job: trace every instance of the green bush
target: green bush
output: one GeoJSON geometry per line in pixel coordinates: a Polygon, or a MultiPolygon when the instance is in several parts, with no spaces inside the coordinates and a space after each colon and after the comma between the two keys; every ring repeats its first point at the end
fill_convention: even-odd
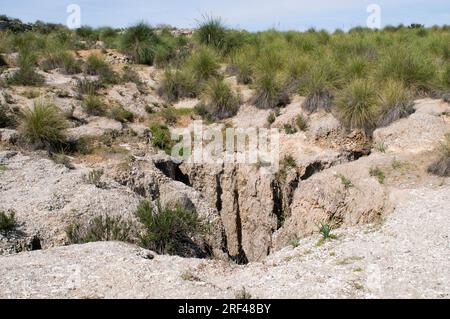
{"type": "Polygon", "coordinates": [[[235,115],[239,108],[240,103],[240,99],[238,95],[234,93],[229,84],[222,80],[214,79],[207,84],[203,97],[205,108],[210,117],[214,119],[222,119],[230,117],[235,115]]]}
{"type": "Polygon", "coordinates": [[[0,211],[0,233],[6,236],[9,232],[13,231],[16,228],[17,224],[14,212],[5,213],[4,211],[0,211]]]}
{"type": "Polygon", "coordinates": [[[195,211],[189,211],[181,208],[173,209],[163,209],[159,202],[154,209],[149,201],[142,201],[137,210],[136,215],[144,226],[145,232],[140,236],[141,245],[146,248],[161,254],[165,254],[185,256],[190,256],[191,246],[194,242],[194,238],[202,235],[205,231],[203,224],[195,211]]]}
{"type": "Polygon", "coordinates": [[[110,66],[101,55],[91,54],[87,59],[85,67],[85,72],[90,75],[98,75],[100,83],[111,84],[117,84],[120,78],[119,75],[114,72],[110,66]]]}
{"type": "Polygon", "coordinates": [[[393,80],[389,80],[383,87],[379,95],[378,110],[379,114],[377,123],[379,127],[382,126],[387,126],[393,122],[404,117],[408,116],[414,112],[412,95],[408,89],[404,86],[402,82],[397,81],[393,80]]]}
{"type": "Polygon", "coordinates": [[[135,121],[134,120],[134,114],[121,106],[116,106],[111,109],[109,116],[113,119],[122,123],[131,122],[135,121]]]}
{"type": "Polygon", "coordinates": [[[86,98],[85,96],[82,106],[85,112],[90,115],[95,116],[103,116],[105,113],[105,105],[103,101],[98,96],[92,95],[88,95],[86,98]]]}
{"type": "Polygon", "coordinates": [[[39,101],[35,103],[33,108],[23,110],[21,114],[20,125],[20,130],[24,137],[30,142],[34,144],[41,144],[48,147],[57,145],[63,143],[65,140],[65,136],[63,131],[66,127],[66,122],[64,116],[58,108],[52,103],[43,101],[39,101]]]}
{"type": "Polygon", "coordinates": [[[150,129],[152,133],[152,144],[153,146],[165,151],[168,154],[170,154],[174,143],[171,138],[171,134],[169,129],[167,126],[154,123],[150,127],[150,129]]]}
{"type": "Polygon", "coordinates": [[[401,81],[409,87],[420,89],[429,88],[431,80],[435,77],[436,71],[434,65],[430,59],[418,49],[405,47],[397,47],[387,51],[385,55],[380,59],[378,72],[379,80],[384,81],[389,78],[401,81]]]}
{"type": "Polygon", "coordinates": [[[155,47],[160,43],[160,39],[156,34],[153,28],[146,24],[142,22],[127,29],[123,35],[121,41],[121,50],[130,55],[135,63],[152,65],[154,61],[155,53],[155,47]]]}
{"type": "Polygon", "coordinates": [[[43,85],[45,81],[43,76],[36,72],[35,68],[37,63],[38,58],[36,54],[31,52],[27,50],[21,50],[19,54],[17,62],[19,69],[8,79],[8,83],[14,85],[34,86],[38,86],[43,85]]]}
{"type": "Polygon", "coordinates": [[[256,78],[254,85],[255,89],[255,93],[251,101],[255,104],[255,106],[261,109],[268,109],[285,106],[290,103],[290,99],[289,94],[287,88],[283,87],[282,81],[279,74],[266,72],[256,78]]]}
{"type": "Polygon", "coordinates": [[[182,98],[195,97],[198,93],[198,88],[195,80],[193,76],[188,71],[184,70],[178,70],[166,69],[162,79],[160,85],[157,90],[159,95],[169,102],[175,102],[182,98]]]}
{"type": "Polygon", "coordinates": [[[76,74],[81,73],[82,69],[81,67],[81,63],[75,58],[71,52],[60,49],[56,49],[46,53],[46,58],[43,63],[43,69],[46,70],[60,69],[63,73],[68,74],[76,74]]]}
{"type": "Polygon", "coordinates": [[[200,47],[188,58],[187,63],[189,70],[193,75],[195,79],[199,82],[205,81],[212,77],[218,76],[219,58],[217,54],[214,50],[207,47],[200,47]]]}
{"type": "Polygon", "coordinates": [[[102,88],[102,84],[98,81],[94,80],[90,80],[86,78],[82,79],[79,79],[77,82],[76,88],[80,96],[83,95],[88,95],[93,96],[91,95],[96,95],[98,90],[102,88]]]}
{"type": "Polygon", "coordinates": [[[227,30],[222,20],[219,18],[214,17],[205,15],[203,18],[203,21],[199,22],[198,27],[195,33],[195,36],[201,44],[214,47],[216,49],[220,50],[225,47],[226,43],[226,34],[227,30]]]}
{"type": "Polygon", "coordinates": [[[377,98],[377,93],[373,85],[365,80],[357,79],[351,82],[341,91],[339,93],[337,97],[337,105],[340,119],[344,125],[351,129],[360,129],[369,130],[374,127],[377,98]]]}
{"type": "Polygon", "coordinates": [[[75,222],[69,225],[66,229],[66,234],[68,239],[71,244],[82,244],[91,242],[108,241],[112,241],[133,242],[136,236],[136,232],[135,228],[131,222],[124,220],[120,217],[100,216],[94,218],[87,223],[84,224],[79,222],[75,222]]]}

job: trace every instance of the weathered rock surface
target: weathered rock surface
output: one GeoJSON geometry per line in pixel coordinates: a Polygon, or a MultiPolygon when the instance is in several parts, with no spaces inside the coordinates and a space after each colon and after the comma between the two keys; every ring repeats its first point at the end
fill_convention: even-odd
{"type": "Polygon", "coordinates": [[[124,243],[108,242],[53,248],[48,250],[28,252],[0,258],[0,298],[232,298],[244,287],[255,298],[450,298],[450,257],[448,253],[448,230],[450,225],[448,197],[450,193],[450,187],[448,183],[440,187],[395,191],[397,207],[382,226],[377,225],[354,228],[344,228],[336,231],[337,239],[328,241],[320,247],[316,246],[319,236],[314,236],[301,240],[297,248],[288,247],[270,256],[263,262],[257,262],[242,266],[215,260],[185,259],[177,257],[160,256],[124,243]]]}

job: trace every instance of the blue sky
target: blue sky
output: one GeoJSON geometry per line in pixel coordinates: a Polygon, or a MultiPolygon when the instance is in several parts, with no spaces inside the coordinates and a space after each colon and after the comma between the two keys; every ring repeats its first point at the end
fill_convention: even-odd
{"type": "Polygon", "coordinates": [[[382,0],[283,0],[224,0],[220,1],[212,0],[111,0],[107,1],[95,0],[0,0],[0,14],[5,14],[30,22],[38,19],[49,22],[65,23],[68,15],[66,9],[69,4],[78,4],[81,8],[81,21],[83,25],[100,26],[108,25],[119,27],[124,27],[143,20],[154,25],[164,23],[179,27],[194,27],[204,13],[221,17],[231,27],[241,28],[253,31],[267,29],[273,27],[284,30],[289,29],[304,30],[311,27],[333,30],[337,28],[345,29],[366,24],[366,20],[369,15],[366,11],[367,5],[373,3],[380,5],[381,9],[381,25],[418,22],[430,26],[436,24],[450,24],[450,0],[398,0],[394,1],[382,0]]]}

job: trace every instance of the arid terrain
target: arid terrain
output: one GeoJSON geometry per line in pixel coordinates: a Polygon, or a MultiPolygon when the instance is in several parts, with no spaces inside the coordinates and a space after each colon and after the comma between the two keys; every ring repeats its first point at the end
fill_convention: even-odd
{"type": "MultiPolygon", "coordinates": [[[[426,75],[426,68],[417,61],[405,67],[401,77],[375,82],[370,75],[385,71],[371,55],[382,56],[381,51],[372,51],[370,30],[348,34],[346,54],[356,54],[355,61],[335,67],[346,75],[316,79],[310,53],[293,70],[282,62],[274,68],[286,68],[286,73],[261,73],[259,62],[274,53],[263,45],[254,66],[245,74],[244,51],[253,40],[230,51],[213,43],[202,43],[201,33],[209,21],[197,30],[147,30],[141,25],[139,30],[102,33],[93,41],[88,31],[67,33],[76,38],[55,49],[53,34],[38,30],[0,31],[1,57],[0,96],[0,298],[450,298],[450,120],[448,51],[433,55],[435,73],[426,75]],[[280,168],[274,175],[264,172],[264,163],[233,164],[188,163],[170,155],[170,131],[202,120],[204,127],[278,129],[280,168]],[[124,48],[128,37],[138,39],[142,31],[175,51],[173,55],[155,55],[151,63],[143,58],[144,49],[130,52],[124,48]],[[29,51],[44,38],[47,44],[33,59],[29,51]],[[367,70],[349,74],[368,60],[367,70]]],[[[449,37],[449,30],[427,30],[428,36],[407,28],[378,34],[398,40],[395,32],[437,45],[449,37]]],[[[323,35],[313,31],[299,35],[302,45],[320,45],[323,35]]],[[[332,54],[344,35],[334,34],[321,54],[332,54]]],[[[281,42],[297,35],[270,34],[265,35],[281,42]]],[[[425,45],[422,52],[435,52],[425,45]]]]}

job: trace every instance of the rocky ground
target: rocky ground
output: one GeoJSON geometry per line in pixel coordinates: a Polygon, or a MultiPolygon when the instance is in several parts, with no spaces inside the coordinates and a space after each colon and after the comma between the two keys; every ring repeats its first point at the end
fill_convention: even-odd
{"type": "MultiPolygon", "coordinates": [[[[377,129],[370,141],[362,132],[345,130],[331,113],[321,112],[306,114],[302,109],[303,97],[295,96],[270,127],[281,129],[280,159],[291,156],[296,165],[282,165],[283,174],[266,175],[258,165],[206,165],[180,163],[152,146],[152,135],[148,128],[149,121],[162,120],[154,114],[147,114],[145,108],[152,104],[156,112],[165,107],[155,91],[160,74],[152,67],[135,66],[149,92],[141,92],[134,83],[114,85],[101,94],[110,104],[119,103],[137,117],[133,123],[122,123],[113,119],[85,114],[74,90],[75,78],[54,72],[44,73],[47,85],[39,93],[53,99],[59,108],[73,119],[66,135],[75,140],[85,137],[96,140],[98,147],[90,154],[67,155],[63,161],[50,157],[46,151],[33,151],[16,144],[19,132],[10,128],[0,129],[0,210],[16,212],[18,229],[8,236],[0,235],[0,297],[5,298],[216,298],[241,296],[244,288],[255,298],[450,298],[450,238],[450,179],[429,174],[426,169],[435,159],[435,149],[450,130],[450,106],[441,100],[425,99],[415,101],[415,113],[386,127],[377,129]],[[110,242],[69,245],[65,228],[75,221],[89,220],[98,215],[121,216],[133,220],[136,208],[143,199],[160,200],[163,206],[193,209],[213,227],[205,242],[213,249],[209,259],[184,258],[157,254],[126,243],[110,242]],[[308,129],[291,134],[284,133],[284,124],[293,124],[300,113],[308,119],[308,129]],[[322,221],[330,222],[337,237],[321,243],[316,224],[322,221]],[[104,172],[98,185],[85,180],[88,173],[100,169],[104,172]],[[375,168],[382,172],[383,178],[370,173],[375,168]]],[[[237,115],[219,125],[241,127],[266,127],[270,110],[258,110],[249,102],[250,88],[240,87],[244,102],[237,115]]],[[[34,104],[28,87],[1,88],[0,103],[19,110],[34,104]]],[[[173,126],[182,127],[197,119],[195,115],[187,113],[179,117],[173,126]]],[[[174,105],[175,109],[191,109],[198,100],[184,100],[174,105]]],[[[234,76],[226,80],[237,86],[234,76]]]]}

